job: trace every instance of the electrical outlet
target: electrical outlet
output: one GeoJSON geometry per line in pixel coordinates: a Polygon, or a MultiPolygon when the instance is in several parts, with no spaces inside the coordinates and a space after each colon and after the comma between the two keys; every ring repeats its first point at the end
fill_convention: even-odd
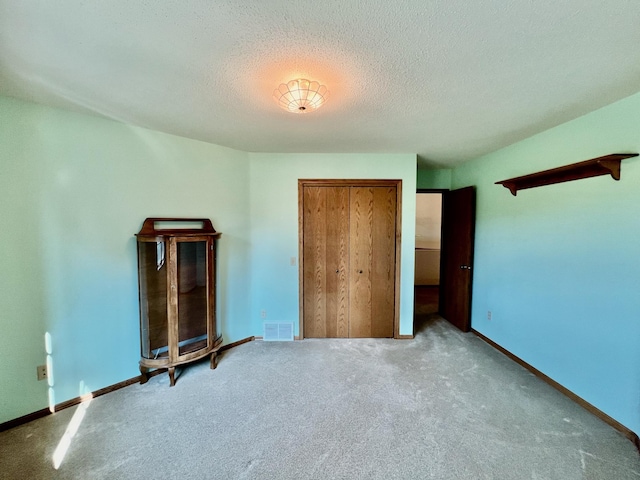
{"type": "Polygon", "coordinates": [[[260,313],[261,318],[263,318],[263,319],[267,317],[267,313],[266,310],[261,310],[260,313]]]}
{"type": "Polygon", "coordinates": [[[46,365],[39,365],[41,366],[37,366],[37,377],[38,381],[47,379],[48,375],[47,369],[46,365]]]}
{"type": "Polygon", "coordinates": [[[295,257],[290,257],[290,265],[292,266],[296,266],[296,264],[297,258],[295,257]]]}
{"type": "Polygon", "coordinates": [[[489,310],[487,313],[487,320],[489,320],[489,322],[492,318],[492,312],[489,310]]]}

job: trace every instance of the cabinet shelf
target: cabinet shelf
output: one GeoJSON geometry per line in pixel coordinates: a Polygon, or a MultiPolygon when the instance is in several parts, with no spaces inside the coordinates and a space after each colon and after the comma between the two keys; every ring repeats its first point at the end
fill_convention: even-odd
{"type": "Polygon", "coordinates": [[[638,156],[638,153],[616,153],[572,164],[501,181],[494,183],[503,185],[506,188],[515,196],[519,190],[554,184],[581,179],[604,175],[610,175],[615,180],[620,180],[620,164],[623,159],[638,156]]]}

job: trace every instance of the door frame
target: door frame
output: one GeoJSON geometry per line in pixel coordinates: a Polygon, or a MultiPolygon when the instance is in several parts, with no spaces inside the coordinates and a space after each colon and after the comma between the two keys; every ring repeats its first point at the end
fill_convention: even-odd
{"type": "Polygon", "coordinates": [[[303,190],[305,186],[364,187],[370,186],[381,187],[396,187],[395,246],[395,264],[393,338],[400,339],[399,328],[400,288],[401,221],[402,213],[402,179],[298,179],[298,234],[299,294],[299,340],[304,339],[304,247],[303,242],[304,234],[303,230],[304,214],[304,199],[303,190]]]}

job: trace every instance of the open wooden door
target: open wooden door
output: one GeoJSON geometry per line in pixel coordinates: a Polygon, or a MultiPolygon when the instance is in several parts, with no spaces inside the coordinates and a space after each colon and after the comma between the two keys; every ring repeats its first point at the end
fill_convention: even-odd
{"type": "Polygon", "coordinates": [[[442,247],[441,270],[440,315],[464,332],[470,331],[471,325],[471,305],[473,253],[475,225],[475,186],[443,193],[442,247]]]}

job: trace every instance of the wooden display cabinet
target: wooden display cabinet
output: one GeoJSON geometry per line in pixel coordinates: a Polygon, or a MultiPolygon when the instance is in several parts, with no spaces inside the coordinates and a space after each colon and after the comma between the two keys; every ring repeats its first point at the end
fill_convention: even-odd
{"type": "Polygon", "coordinates": [[[175,366],[195,361],[209,355],[212,370],[217,367],[217,354],[223,339],[217,334],[216,315],[216,305],[215,244],[221,233],[215,231],[209,219],[147,218],[137,236],[141,341],[141,358],[140,363],[141,383],[147,383],[149,370],[168,368],[171,387],[175,385],[175,366]]]}

